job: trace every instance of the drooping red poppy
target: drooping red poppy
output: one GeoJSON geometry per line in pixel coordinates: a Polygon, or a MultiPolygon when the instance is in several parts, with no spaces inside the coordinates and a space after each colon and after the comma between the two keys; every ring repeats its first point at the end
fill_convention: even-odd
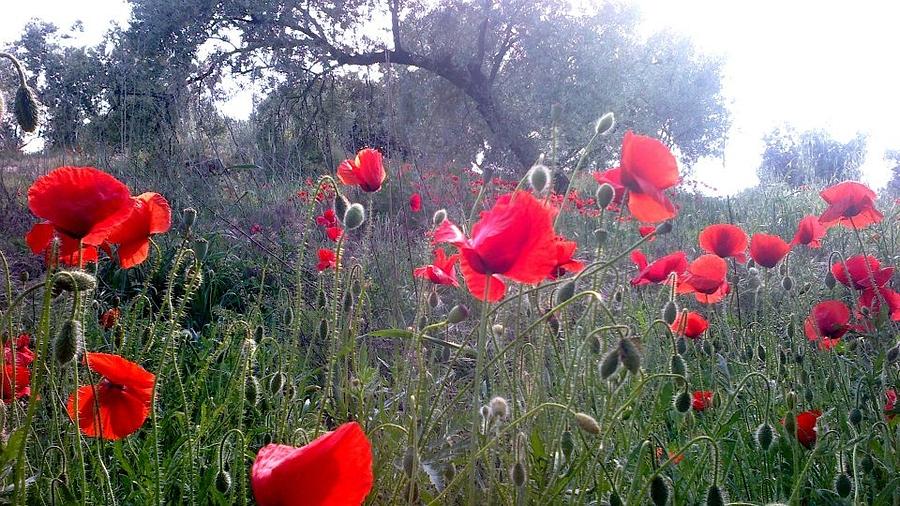
{"type": "Polygon", "coordinates": [[[885,391],[886,401],[883,410],[885,412],[885,416],[888,421],[891,421],[897,415],[895,414],[897,399],[897,392],[892,388],[885,391]]]}
{"type": "Polygon", "coordinates": [[[325,270],[335,268],[337,258],[334,250],[322,248],[318,250],[318,263],[316,267],[317,271],[321,272],[325,270]]]}
{"type": "Polygon", "coordinates": [[[584,269],[584,264],[580,261],[573,259],[574,253],[577,247],[577,243],[573,241],[569,241],[562,237],[557,237],[555,242],[556,254],[556,264],[551,270],[547,277],[548,279],[553,280],[563,276],[567,273],[576,273],[584,269]]]}
{"type": "Polygon", "coordinates": [[[745,252],[748,245],[748,239],[747,235],[740,227],[730,224],[715,224],[706,227],[701,232],[699,236],[699,244],[704,251],[714,254],[722,258],[736,258],[734,259],[743,264],[746,260],[745,252]]]}
{"type": "Polygon", "coordinates": [[[804,324],[804,329],[808,340],[818,342],[820,349],[832,349],[850,329],[850,310],[843,302],[836,300],[826,300],[815,305],[812,309],[804,324]]]}
{"type": "Polygon", "coordinates": [[[94,246],[83,245],[79,255],[79,241],[59,232],[50,222],[36,223],[25,236],[26,243],[34,254],[44,253],[48,264],[53,260],[49,258],[51,242],[55,236],[59,238],[59,249],[58,253],[59,261],[64,265],[77,266],[80,258],[82,263],[93,263],[98,261],[98,249],[94,246]]]}
{"type": "Polygon", "coordinates": [[[877,315],[881,310],[883,301],[887,303],[887,312],[890,319],[894,321],[900,321],[900,294],[886,287],[875,286],[863,290],[858,300],[860,306],[868,309],[871,315],[877,315]]]}
{"type": "MultiPolygon", "coordinates": [[[[821,415],[820,410],[810,410],[798,413],[795,420],[796,430],[796,437],[799,443],[808,449],[815,445],[817,437],[817,430],[816,426],[817,420],[821,415]]],[[[784,418],[781,423],[784,424],[784,418]]]]}
{"type": "MultiPolygon", "coordinates": [[[[655,226],[650,225],[648,226],[640,226],[638,230],[641,237],[645,237],[651,234],[656,230],[655,226]]],[[[656,236],[650,238],[647,242],[652,242],[656,240],[656,236]]]]}
{"type": "Polygon", "coordinates": [[[607,183],[613,187],[614,191],[614,196],[607,209],[613,211],[617,211],[620,207],[623,201],[625,192],[625,188],[622,184],[620,167],[600,172],[594,172],[592,175],[596,182],[601,185],[607,183]]]}
{"type": "Polygon", "coordinates": [[[413,193],[410,197],[409,204],[412,212],[417,213],[421,211],[422,205],[422,201],[421,196],[417,193],[413,193]]]}
{"type": "Polygon", "coordinates": [[[774,235],[757,233],[752,236],[750,243],[750,254],[752,259],[758,264],[767,268],[773,268],[787,255],[791,248],[787,243],[778,236],[774,235]]]}
{"type": "Polygon", "coordinates": [[[692,400],[691,404],[693,409],[699,412],[703,411],[712,406],[713,397],[714,393],[711,391],[694,391],[692,395],[692,400]]]}
{"type": "Polygon", "coordinates": [[[684,336],[691,339],[699,339],[709,326],[708,321],[700,314],[693,311],[689,311],[685,319],[684,313],[679,313],[674,322],[669,326],[675,334],[684,336]]]}
{"type": "Polygon", "coordinates": [[[28,190],[29,207],[33,214],[49,222],[59,234],[91,246],[99,246],[115,227],[127,219],[133,208],[130,192],[126,186],[111,175],[92,167],[60,167],[37,179],[28,190]]]}
{"type": "Polygon", "coordinates": [[[121,268],[132,268],[144,262],[149,257],[150,235],[168,232],[171,226],[171,208],[163,196],[154,192],[147,192],[133,198],[134,208],[128,219],[123,222],[111,231],[108,238],[109,242],[118,245],[117,254],[121,268]]]}
{"type": "Polygon", "coordinates": [[[370,148],[364,148],[358,152],[354,159],[347,159],[340,164],[337,170],[337,176],[344,185],[359,186],[364,192],[375,192],[379,190],[386,178],[386,174],[382,160],[382,155],[378,150],[370,148]]]}
{"type": "Polygon", "coordinates": [[[442,248],[434,250],[434,259],[432,264],[419,267],[414,270],[414,276],[427,279],[433,283],[444,285],[459,286],[456,276],[455,265],[459,258],[458,254],[447,256],[442,248]]]}
{"type": "Polygon", "coordinates": [[[881,221],[884,215],[875,208],[876,193],[861,183],[850,181],[845,181],[825,189],[820,194],[829,206],[819,218],[820,223],[826,227],[838,224],[847,228],[855,228],[860,229],[881,221]]]}
{"type": "Polygon", "coordinates": [[[13,352],[15,352],[15,363],[24,367],[29,366],[33,361],[35,356],[34,351],[29,348],[30,344],[31,336],[25,333],[21,333],[16,339],[11,339],[7,340],[3,347],[5,364],[13,364],[13,352]]]}
{"type": "Polygon", "coordinates": [[[259,450],[251,470],[251,484],[256,502],[261,506],[290,506],[294,505],[325,506],[336,505],[357,506],[363,503],[373,485],[371,444],[357,422],[350,422],[342,425],[332,432],[327,433],[305,446],[300,448],[270,443],[259,450]]]}
{"type": "Polygon", "coordinates": [[[827,230],[819,221],[818,217],[814,215],[808,215],[801,219],[798,225],[797,230],[790,244],[792,246],[800,244],[806,245],[811,248],[817,248],[821,247],[821,239],[825,237],[827,230]]]}
{"type": "Polygon", "coordinates": [[[688,267],[686,255],[683,251],[677,251],[668,255],[664,256],[649,264],[644,254],[640,250],[636,250],[631,253],[631,260],[637,267],[639,271],[636,276],[631,279],[632,286],[640,286],[653,283],[662,283],[666,282],[670,274],[674,272],[680,276],[688,267]]]}
{"type": "Polygon", "coordinates": [[[108,330],[114,327],[118,321],[121,315],[121,310],[118,308],[111,308],[100,315],[99,319],[99,323],[104,329],[108,330]]]}
{"type": "Polygon", "coordinates": [[[2,380],[0,380],[0,398],[4,403],[8,404],[12,403],[15,399],[21,398],[30,394],[30,371],[23,365],[17,363],[15,367],[10,363],[6,363],[3,368],[2,373],[2,380]]]}
{"type": "Polygon", "coordinates": [[[89,369],[104,377],[97,384],[80,386],[77,391],[78,395],[78,404],[76,408],[74,392],[69,398],[67,405],[67,411],[73,422],[78,415],[79,427],[82,433],[91,437],[100,437],[107,440],[117,440],[136,432],[144,423],[149,413],[155,376],[137,364],[117,355],[102,353],[86,353],[84,360],[89,369]]]}
{"type": "Polygon", "coordinates": [[[498,301],[505,295],[506,286],[500,275],[523,284],[536,284],[543,280],[557,264],[556,235],[553,230],[555,211],[527,192],[518,191],[500,196],[491,209],[482,212],[479,220],[474,225],[468,238],[449,220],[444,220],[435,231],[433,239],[435,243],[446,242],[457,247],[460,253],[460,268],[470,293],[479,300],[498,301]]]}
{"type": "Polygon", "coordinates": [[[834,263],[830,269],[836,280],[847,286],[858,290],[863,290],[875,286],[883,286],[889,281],[893,274],[893,267],[886,267],[882,269],[879,260],[873,256],[856,255],[846,259],[846,266],[840,261],[834,263]]]}
{"type": "Polygon", "coordinates": [[[701,256],[689,264],[684,274],[679,281],[677,288],[677,293],[694,293],[699,302],[709,304],[721,301],[729,293],[730,288],[726,278],[728,268],[724,258],[711,254],[701,256]]]}
{"type": "Polygon", "coordinates": [[[674,186],[679,182],[678,168],[675,158],[667,147],[658,140],[627,131],[623,137],[620,172],[621,184],[628,192],[628,209],[637,220],[647,223],[661,222],[674,217],[677,213],[675,206],[664,193],[665,190],[674,186]]]}

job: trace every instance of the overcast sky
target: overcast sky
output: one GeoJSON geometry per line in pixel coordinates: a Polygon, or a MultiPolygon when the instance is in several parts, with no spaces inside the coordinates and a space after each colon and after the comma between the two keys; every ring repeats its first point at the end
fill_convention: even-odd
{"type": "MultiPolygon", "coordinates": [[[[870,150],[864,167],[865,181],[876,188],[886,184],[891,170],[883,158],[885,147],[900,148],[900,70],[897,35],[900,3],[892,0],[844,1],[757,0],[750,2],[714,0],[634,0],[643,8],[646,32],[667,28],[690,35],[702,50],[726,56],[725,89],[734,118],[724,159],[704,159],[695,166],[695,178],[727,195],[757,183],[755,174],[763,147],[762,135],[779,124],[790,123],[799,128],[825,128],[840,140],[848,140],[858,131],[868,133],[870,150]]],[[[96,44],[111,25],[128,23],[129,9],[123,0],[32,0],[28,2],[7,2],[0,18],[0,46],[15,40],[27,21],[35,16],[67,29],[77,20],[82,20],[85,30],[76,37],[77,43],[96,44]]],[[[237,93],[223,108],[226,115],[245,119],[253,105],[252,92],[237,93]]]]}

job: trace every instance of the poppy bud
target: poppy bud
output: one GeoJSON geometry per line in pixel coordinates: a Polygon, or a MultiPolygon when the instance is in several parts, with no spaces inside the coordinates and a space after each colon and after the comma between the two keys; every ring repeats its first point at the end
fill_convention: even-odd
{"type": "Polygon", "coordinates": [[[707,492],[705,505],[710,506],[724,506],[725,500],[723,493],[720,488],[716,485],[711,485],[707,492]]]}
{"type": "Polygon", "coordinates": [[[547,188],[550,178],[550,173],[547,167],[542,164],[537,164],[531,168],[528,176],[529,184],[533,188],[534,192],[540,194],[547,188]]]}
{"type": "Polygon", "coordinates": [[[620,358],[624,367],[632,374],[636,374],[639,372],[641,363],[641,355],[634,342],[631,338],[624,338],[620,340],[619,345],[620,358]]]}
{"type": "Polygon", "coordinates": [[[765,422],[758,426],[754,434],[754,439],[761,450],[766,451],[771,447],[774,440],[774,432],[772,426],[765,422]]]}
{"type": "Polygon", "coordinates": [[[676,411],[683,414],[689,412],[691,405],[691,395],[685,390],[681,392],[674,398],[673,405],[676,411]]]}
{"type": "Polygon", "coordinates": [[[125,342],[125,331],[122,325],[117,323],[113,329],[114,345],[116,349],[121,349],[125,342]]]}
{"type": "Polygon", "coordinates": [[[610,494],[608,502],[609,506],[624,506],[624,504],[622,500],[618,494],[614,491],[610,494]]]}
{"type": "Polygon", "coordinates": [[[220,470],[216,477],[216,487],[219,492],[224,495],[228,494],[231,488],[232,484],[232,479],[230,473],[224,470],[220,470]]]}
{"type": "Polygon", "coordinates": [[[590,434],[595,435],[600,435],[601,429],[598,423],[594,418],[587,414],[583,413],[575,413],[575,419],[576,423],[581,430],[590,434]]]}
{"type": "Polygon", "coordinates": [[[285,375],[281,372],[277,372],[269,378],[268,385],[268,391],[273,394],[277,394],[281,392],[285,382],[285,375]]]}
{"type": "Polygon", "coordinates": [[[71,361],[81,353],[84,336],[82,325],[80,321],[70,319],[65,321],[59,331],[53,344],[53,350],[55,358],[60,365],[64,365],[71,361]]]}
{"type": "Polygon", "coordinates": [[[788,273],[787,268],[787,264],[782,262],[779,266],[779,274],[785,277],[788,273]]]}
{"type": "Polygon", "coordinates": [[[254,342],[259,343],[263,340],[265,332],[263,325],[259,325],[255,327],[254,332],[254,342]]]}
{"type": "Polygon", "coordinates": [[[662,312],[662,317],[666,324],[670,325],[676,320],[678,311],[678,307],[675,301],[671,300],[666,303],[662,312]]]}
{"type": "Polygon", "coordinates": [[[202,260],[206,258],[208,252],[209,246],[209,242],[205,238],[201,238],[196,241],[194,246],[195,248],[195,252],[198,258],[202,260]]]}
{"type": "Polygon", "coordinates": [[[760,274],[759,273],[758,269],[754,267],[750,267],[748,270],[748,275],[752,277],[756,277],[760,274]]]}
{"type": "Polygon", "coordinates": [[[673,224],[670,220],[662,223],[656,227],[656,235],[664,235],[670,233],[673,229],[673,224]]]}
{"type": "Polygon", "coordinates": [[[682,355],[686,352],[687,348],[687,342],[685,338],[683,337],[679,337],[676,341],[676,350],[678,354],[682,355]]]}
{"type": "Polygon", "coordinates": [[[762,283],[760,279],[756,276],[751,276],[748,281],[748,285],[751,290],[754,290],[760,287],[762,283]]]}
{"type": "Polygon", "coordinates": [[[757,346],[757,348],[756,352],[759,359],[759,360],[765,362],[766,358],[766,351],[763,345],[761,344],[757,346]]]}
{"type": "Polygon", "coordinates": [[[606,379],[613,375],[619,367],[619,349],[614,349],[609,351],[602,361],[600,367],[601,378],[606,379]]]}
{"type": "Polygon", "coordinates": [[[561,448],[564,454],[567,459],[571,456],[574,449],[574,439],[573,435],[571,431],[567,430],[563,432],[561,442],[561,448]]]}
{"type": "Polygon", "coordinates": [[[334,200],[333,207],[335,214],[336,219],[343,222],[347,211],[350,206],[350,203],[343,195],[337,194],[334,200]]]}
{"type": "Polygon", "coordinates": [[[344,294],[342,308],[344,314],[348,314],[352,312],[354,300],[352,294],[353,293],[348,292],[344,294]]]}
{"type": "Polygon", "coordinates": [[[402,464],[404,472],[410,478],[413,474],[414,469],[415,457],[414,451],[412,448],[408,448],[404,454],[402,464]]]}
{"type": "Polygon", "coordinates": [[[524,465],[521,461],[517,461],[513,466],[510,472],[512,481],[516,487],[522,488],[527,480],[526,471],[524,465]]]}
{"type": "Polygon", "coordinates": [[[438,307],[441,301],[439,295],[436,291],[432,291],[429,295],[428,299],[428,303],[431,308],[435,308],[438,307]]]}
{"type": "Polygon", "coordinates": [[[558,305],[563,303],[567,301],[573,297],[575,293],[576,285],[575,279],[567,281],[561,285],[556,294],[556,304],[558,305]]]}
{"type": "Polygon", "coordinates": [[[843,498],[847,498],[852,491],[852,483],[849,477],[844,473],[840,473],[836,479],[834,485],[834,490],[839,496],[843,498]]]}
{"type": "Polygon", "coordinates": [[[446,320],[451,324],[457,324],[467,319],[469,315],[469,311],[467,307],[461,304],[458,304],[452,308],[446,320]]]}
{"type": "MultiPolygon", "coordinates": [[[[670,369],[671,373],[677,375],[686,376],[687,370],[686,364],[682,356],[678,354],[672,354],[670,362],[670,369]]],[[[680,379],[677,381],[681,381],[680,379]]]]}
{"type": "Polygon", "coordinates": [[[77,291],[82,292],[93,290],[97,284],[96,278],[92,275],[86,272],[79,270],[61,271],[53,276],[53,285],[54,289],[71,292],[77,291]]]}
{"type": "Polygon", "coordinates": [[[861,466],[864,472],[870,473],[874,470],[875,464],[873,458],[868,454],[863,457],[861,461],[861,466]]]}
{"type": "Polygon", "coordinates": [[[365,211],[362,205],[358,203],[354,203],[348,207],[343,219],[344,227],[348,230],[354,230],[360,227],[365,220],[365,211]]]}
{"type": "Polygon", "coordinates": [[[491,416],[498,419],[504,419],[508,417],[509,413],[509,407],[507,402],[505,398],[498,396],[496,396],[490,400],[489,404],[491,416]]]}
{"type": "Polygon", "coordinates": [[[887,362],[891,364],[895,363],[900,355],[900,345],[896,345],[888,350],[886,356],[887,362]]]}
{"type": "Polygon", "coordinates": [[[255,406],[259,402],[259,397],[260,387],[258,379],[254,376],[251,375],[247,380],[246,385],[246,400],[251,406],[255,406]]]}
{"type": "Polygon", "coordinates": [[[595,125],[595,133],[600,135],[604,135],[609,133],[614,128],[615,124],[615,118],[613,112],[608,112],[598,119],[595,125]]]}
{"type": "Polygon", "coordinates": [[[826,273],[826,275],[824,279],[824,284],[826,288],[830,289],[834,289],[836,285],[836,279],[834,275],[832,274],[830,270],[826,273]]]}
{"type": "MultiPolygon", "coordinates": [[[[808,387],[804,389],[804,399],[806,403],[811,404],[813,402],[814,398],[812,390],[808,387]]],[[[803,370],[804,374],[807,371],[803,370]]],[[[807,380],[808,382],[808,378],[807,376],[807,380]]]]}
{"type": "Polygon", "coordinates": [[[480,413],[485,423],[490,420],[491,416],[491,410],[489,406],[487,405],[483,405],[480,409],[480,413]]]}
{"type": "Polygon", "coordinates": [[[447,211],[444,209],[439,209],[433,214],[432,221],[435,226],[439,225],[447,219],[447,211]]]}
{"type": "Polygon", "coordinates": [[[797,395],[796,392],[792,390],[787,393],[786,398],[786,402],[789,410],[793,410],[796,406],[797,399],[797,395]]]}
{"type": "Polygon", "coordinates": [[[793,287],[793,280],[791,276],[784,276],[781,281],[782,288],[786,291],[790,291],[793,287]]]}
{"type": "Polygon", "coordinates": [[[186,231],[190,231],[195,223],[197,217],[197,213],[196,209],[190,207],[183,209],[182,214],[182,218],[185,230],[186,231]]]}
{"type": "Polygon", "coordinates": [[[608,237],[608,231],[603,228],[599,228],[593,231],[596,240],[597,240],[598,245],[604,245],[608,237]]]}
{"type": "Polygon", "coordinates": [[[604,183],[600,185],[595,193],[595,199],[597,204],[600,209],[604,209],[608,207],[612,201],[615,195],[615,189],[610,183],[604,183]]]}
{"type": "Polygon", "coordinates": [[[787,434],[793,436],[796,430],[796,416],[792,409],[787,415],[784,420],[784,427],[787,434]]]}
{"type": "Polygon", "coordinates": [[[669,489],[667,484],[663,478],[659,475],[657,475],[651,480],[650,493],[650,498],[655,506],[664,506],[667,504],[669,496],[669,489]]]}
{"type": "Polygon", "coordinates": [[[505,330],[504,326],[501,324],[495,324],[491,326],[491,331],[494,337],[498,339],[502,338],[504,336],[505,330]]]}
{"type": "Polygon", "coordinates": [[[850,422],[858,428],[862,420],[862,416],[860,408],[854,408],[850,410],[848,418],[850,422]]]}
{"type": "Polygon", "coordinates": [[[329,332],[329,328],[328,323],[325,319],[321,319],[319,323],[318,330],[319,337],[322,341],[326,340],[329,332]]]}
{"type": "Polygon", "coordinates": [[[36,98],[33,90],[23,82],[19,87],[16,93],[14,105],[14,113],[16,120],[21,128],[26,132],[32,133],[36,130],[40,122],[40,106],[36,98]]]}

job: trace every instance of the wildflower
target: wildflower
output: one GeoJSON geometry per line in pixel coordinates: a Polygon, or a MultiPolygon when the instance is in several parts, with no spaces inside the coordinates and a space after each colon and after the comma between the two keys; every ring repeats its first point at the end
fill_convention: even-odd
{"type": "Polygon", "coordinates": [[[413,193],[410,197],[409,204],[412,212],[417,213],[421,211],[422,207],[422,201],[421,196],[417,193],[413,193]]]}
{"type": "Polygon", "coordinates": [[[577,243],[573,241],[569,241],[562,237],[557,237],[555,242],[556,254],[556,265],[551,270],[547,277],[548,279],[553,280],[563,276],[568,272],[574,273],[579,272],[584,269],[584,264],[581,262],[572,258],[574,252],[577,247],[577,243]]]}
{"type": "Polygon", "coordinates": [[[261,506],[272,506],[298,504],[311,505],[361,505],[372,488],[373,481],[371,445],[359,424],[355,422],[349,422],[321,436],[307,445],[300,448],[270,443],[259,450],[251,470],[251,485],[257,503],[261,506]]]}
{"type": "Polygon", "coordinates": [[[343,234],[343,229],[338,226],[333,227],[328,227],[326,230],[326,235],[332,242],[336,242],[343,234]]]}
{"type": "Polygon", "coordinates": [[[315,218],[316,223],[321,226],[326,228],[338,226],[339,222],[336,213],[334,209],[329,208],[325,210],[324,209],[323,213],[315,218]]]}
{"type": "Polygon", "coordinates": [[[896,414],[897,392],[892,388],[885,391],[886,401],[883,410],[888,421],[892,421],[896,414]]]}
{"type": "Polygon", "coordinates": [[[58,260],[64,265],[77,266],[80,258],[82,263],[98,262],[98,247],[82,245],[79,255],[79,241],[63,234],[59,234],[54,226],[48,222],[35,224],[25,236],[26,243],[34,254],[44,252],[48,265],[53,259],[49,258],[51,242],[55,236],[59,239],[58,260]]]}
{"type": "Polygon", "coordinates": [[[675,320],[670,326],[673,332],[691,339],[699,339],[709,326],[708,322],[700,313],[689,311],[685,317],[683,313],[678,315],[675,320]]]}
{"type": "MultiPolygon", "coordinates": [[[[622,184],[621,177],[621,168],[615,168],[601,172],[594,172],[592,175],[602,189],[606,185],[612,189],[613,193],[605,207],[612,211],[618,210],[624,198],[625,188],[622,184]]],[[[598,189],[597,201],[599,205],[603,203],[600,199],[600,194],[598,189]]],[[[602,198],[606,199],[605,194],[602,198]]],[[[608,190],[604,190],[606,193],[608,190]]]]}
{"type": "Polygon", "coordinates": [[[2,377],[0,380],[0,398],[4,403],[8,404],[12,403],[15,399],[21,398],[30,394],[30,371],[22,364],[17,363],[15,367],[10,363],[6,363],[3,368],[2,377]],[[15,382],[15,388],[12,387],[15,382]]]}
{"type": "Polygon", "coordinates": [[[322,248],[318,250],[318,257],[319,261],[316,267],[317,271],[321,272],[328,269],[335,268],[336,266],[336,260],[337,258],[334,250],[322,248]]]}
{"type": "Polygon", "coordinates": [[[790,246],[778,236],[760,233],[752,235],[750,243],[750,254],[752,259],[758,264],[767,268],[773,268],[785,257],[790,250],[790,246]]]}
{"type": "Polygon", "coordinates": [[[34,351],[29,348],[31,336],[25,333],[21,333],[15,340],[9,338],[3,345],[4,358],[5,364],[13,364],[13,354],[15,351],[15,361],[17,365],[26,366],[30,365],[33,361],[35,356],[34,351]]]}
{"type": "Polygon", "coordinates": [[[449,220],[443,221],[434,233],[434,242],[449,242],[460,250],[460,268],[469,290],[476,299],[497,302],[505,294],[506,286],[500,275],[524,284],[535,284],[543,280],[557,264],[556,237],[553,230],[554,211],[529,193],[520,191],[500,196],[490,210],[482,212],[479,220],[474,225],[468,238],[449,220]]]}
{"type": "Polygon", "coordinates": [[[673,464],[678,464],[683,461],[684,457],[683,453],[676,454],[661,447],[657,447],[655,452],[657,459],[664,460],[671,459],[673,464]]]}
{"type": "Polygon", "coordinates": [[[347,159],[340,164],[337,170],[337,175],[340,181],[346,185],[350,185],[359,186],[364,192],[375,192],[380,189],[386,177],[385,171],[382,160],[382,155],[378,150],[370,148],[366,148],[359,151],[354,159],[347,159]]]}
{"type": "Polygon", "coordinates": [[[426,279],[435,284],[448,285],[458,287],[459,284],[456,278],[455,265],[459,258],[458,254],[447,256],[442,248],[434,250],[434,260],[432,264],[419,267],[414,270],[414,276],[426,279]]]}
{"type": "Polygon", "coordinates": [[[140,264],[146,260],[149,254],[150,240],[151,234],[166,233],[171,227],[171,210],[167,200],[158,193],[148,192],[133,198],[133,211],[130,216],[110,233],[108,238],[109,242],[118,245],[117,251],[120,267],[125,268],[130,268],[140,264]]]}
{"type": "Polygon", "coordinates": [[[729,293],[730,288],[726,280],[727,265],[723,259],[715,255],[708,254],[701,256],[689,264],[682,278],[679,282],[677,288],[678,293],[694,293],[698,301],[707,304],[721,301],[729,293]]]}
{"type": "Polygon", "coordinates": [[[900,294],[890,289],[882,287],[876,286],[863,290],[858,300],[861,307],[869,310],[870,314],[879,314],[883,300],[887,303],[888,316],[894,321],[900,321],[900,294]]]}
{"type": "Polygon", "coordinates": [[[691,405],[694,410],[699,412],[703,411],[712,406],[713,397],[714,393],[711,391],[694,391],[692,394],[692,398],[691,405]]]}
{"type": "Polygon", "coordinates": [[[734,258],[739,262],[744,263],[746,260],[745,251],[748,245],[748,239],[746,234],[740,227],[730,224],[715,224],[706,227],[699,235],[699,243],[702,249],[708,253],[714,254],[722,258],[734,258]]]}
{"type": "Polygon", "coordinates": [[[121,310],[117,308],[111,308],[106,311],[100,316],[99,321],[100,325],[105,329],[108,330],[115,326],[119,319],[121,315],[121,310]]]}
{"type": "Polygon", "coordinates": [[[829,349],[835,346],[850,328],[850,312],[846,305],[837,300],[826,300],[813,307],[804,324],[804,330],[808,340],[818,342],[820,349],[829,349]]]}
{"type": "Polygon", "coordinates": [[[879,260],[873,256],[854,255],[846,260],[846,268],[843,262],[839,261],[833,264],[831,268],[832,273],[837,280],[846,286],[851,287],[857,290],[864,290],[873,286],[873,280],[875,286],[883,286],[891,279],[893,272],[893,267],[886,267],[882,269],[879,260]]]}
{"type": "Polygon", "coordinates": [[[790,244],[792,246],[800,244],[806,245],[811,248],[818,248],[822,246],[820,241],[826,234],[827,230],[819,221],[818,217],[814,215],[808,215],[801,219],[798,225],[797,230],[790,244]]]}
{"type": "Polygon", "coordinates": [[[88,436],[112,440],[118,440],[135,432],[143,425],[149,413],[153,387],[155,382],[155,375],[147,371],[143,367],[120,356],[102,353],[86,353],[84,360],[89,369],[100,374],[104,378],[95,385],[83,385],[78,388],[78,406],[75,405],[75,394],[70,395],[67,405],[68,415],[74,420],[77,415],[81,432],[88,436]]]}
{"type": "MultiPolygon", "coordinates": [[[[646,226],[640,226],[638,230],[640,236],[645,237],[651,234],[656,231],[656,227],[651,225],[646,226]]],[[[650,238],[647,242],[652,242],[656,240],[656,236],[650,238]]]]}
{"type": "Polygon", "coordinates": [[[884,217],[874,206],[876,195],[873,191],[861,183],[850,181],[845,181],[825,189],[820,194],[829,206],[819,218],[819,222],[826,227],[838,224],[847,228],[853,228],[860,229],[881,221],[884,217]]]}
{"type": "Polygon", "coordinates": [[[640,250],[636,250],[631,253],[631,261],[636,264],[639,271],[637,275],[630,281],[633,286],[640,286],[653,283],[662,283],[666,281],[673,272],[680,276],[687,268],[688,264],[686,256],[683,251],[677,251],[658,259],[652,263],[649,264],[644,254],[640,250]]]}
{"type": "Polygon", "coordinates": [[[624,136],[622,145],[620,173],[622,186],[629,192],[628,209],[637,220],[647,223],[663,221],[673,217],[677,214],[675,205],[664,195],[663,191],[678,184],[679,176],[676,160],[668,148],[658,140],[627,131],[624,136]]]}
{"type": "MultiPolygon", "coordinates": [[[[817,420],[821,415],[820,410],[810,410],[797,414],[795,421],[795,434],[798,441],[805,447],[809,449],[815,444],[817,436],[817,430],[816,426],[817,420]]],[[[786,425],[783,419],[781,424],[786,425]]]]}

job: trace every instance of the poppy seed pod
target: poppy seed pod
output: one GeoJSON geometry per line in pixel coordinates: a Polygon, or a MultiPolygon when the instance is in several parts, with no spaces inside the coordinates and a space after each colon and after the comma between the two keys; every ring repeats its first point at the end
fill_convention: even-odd
{"type": "Polygon", "coordinates": [[[597,205],[600,209],[604,209],[609,206],[615,196],[615,188],[609,183],[602,183],[595,192],[595,198],[597,205]]]}
{"type": "Polygon", "coordinates": [[[770,448],[774,440],[775,435],[772,426],[766,422],[764,422],[758,426],[754,434],[754,438],[758,446],[761,450],[766,451],[770,448]]]}
{"type": "Polygon", "coordinates": [[[53,345],[53,350],[54,356],[60,365],[65,365],[81,354],[84,335],[82,325],[80,321],[69,319],[64,322],[58,333],[53,345]]]}
{"type": "Polygon", "coordinates": [[[710,506],[724,506],[725,502],[726,502],[722,491],[716,484],[710,486],[707,492],[705,505],[710,506]]]}
{"type": "Polygon", "coordinates": [[[452,308],[447,318],[448,323],[453,324],[457,324],[467,319],[469,315],[469,311],[467,307],[461,304],[458,304],[452,308]]]}
{"type": "Polygon", "coordinates": [[[574,279],[567,281],[561,285],[556,294],[556,304],[558,305],[564,303],[570,299],[574,296],[576,287],[576,283],[574,279]]]}
{"type": "Polygon", "coordinates": [[[345,216],[347,211],[350,206],[349,202],[343,195],[337,194],[334,200],[333,206],[336,218],[343,222],[345,216]]]}
{"type": "Polygon", "coordinates": [[[606,379],[613,375],[619,367],[620,359],[618,349],[613,349],[607,353],[600,365],[600,373],[602,379],[606,379]]]}
{"type": "Polygon", "coordinates": [[[343,219],[343,224],[347,230],[353,230],[359,228],[365,220],[365,211],[362,205],[358,203],[354,203],[348,207],[343,219]]]}
{"type": "Polygon", "coordinates": [[[615,125],[615,118],[613,112],[608,112],[598,119],[595,125],[595,133],[600,135],[604,135],[610,133],[613,129],[615,125]]]}
{"type": "Polygon", "coordinates": [[[439,209],[433,214],[432,221],[435,226],[439,225],[447,219],[447,211],[444,209],[439,209]]]}
{"type": "Polygon", "coordinates": [[[575,419],[576,423],[580,429],[589,434],[596,435],[600,435],[601,429],[596,419],[585,413],[580,412],[575,414],[575,419]]]}
{"type": "Polygon", "coordinates": [[[633,340],[630,338],[622,338],[619,343],[619,348],[620,358],[623,365],[631,374],[636,374],[640,371],[641,361],[641,356],[639,351],[633,340]]]}
{"type": "Polygon", "coordinates": [[[232,483],[232,479],[231,474],[224,470],[220,470],[216,477],[216,487],[219,492],[224,495],[227,495],[231,489],[232,483]]]}
{"type": "Polygon", "coordinates": [[[53,276],[53,289],[71,292],[77,291],[82,292],[93,290],[97,285],[97,281],[94,276],[86,272],[79,270],[61,271],[53,276]]]}
{"type": "Polygon", "coordinates": [[[675,301],[671,300],[665,304],[662,314],[663,319],[667,325],[671,325],[676,320],[678,312],[678,307],[675,301]]]}
{"type": "Polygon", "coordinates": [[[489,405],[492,418],[503,419],[508,418],[509,412],[509,408],[507,400],[504,397],[496,396],[490,400],[489,405]]]}
{"type": "Polygon", "coordinates": [[[657,475],[651,480],[650,489],[650,498],[655,506],[664,506],[668,503],[669,495],[669,489],[667,484],[662,476],[657,475]]]}
{"type": "Polygon", "coordinates": [[[511,479],[515,486],[520,488],[523,487],[527,479],[525,467],[521,461],[517,461],[513,466],[511,470],[511,479]]]}
{"type": "Polygon", "coordinates": [[[34,92],[30,87],[23,83],[19,87],[16,93],[14,105],[14,114],[17,122],[22,129],[26,132],[32,133],[36,130],[40,122],[40,106],[35,96],[34,92]]]}
{"type": "Polygon", "coordinates": [[[842,498],[847,498],[852,491],[852,483],[848,475],[844,473],[840,473],[835,480],[834,487],[835,492],[842,498]]]}
{"type": "Polygon", "coordinates": [[[550,173],[547,167],[541,164],[539,164],[532,167],[528,176],[529,185],[533,188],[534,192],[540,194],[547,188],[550,180],[550,173]]]}

